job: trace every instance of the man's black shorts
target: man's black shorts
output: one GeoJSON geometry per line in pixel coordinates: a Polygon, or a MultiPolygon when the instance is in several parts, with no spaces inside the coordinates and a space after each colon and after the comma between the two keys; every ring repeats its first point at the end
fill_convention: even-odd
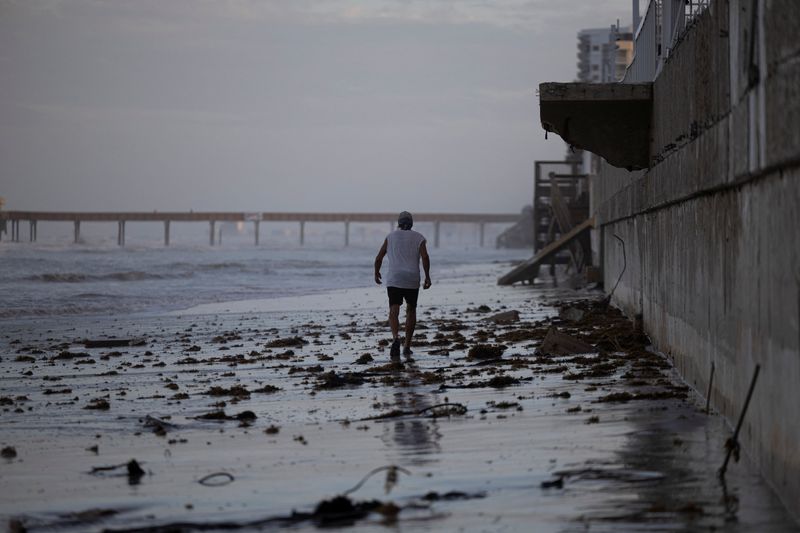
{"type": "Polygon", "coordinates": [[[416,307],[419,293],[419,289],[410,289],[394,287],[387,287],[387,291],[390,305],[401,305],[404,299],[409,307],[416,307]]]}

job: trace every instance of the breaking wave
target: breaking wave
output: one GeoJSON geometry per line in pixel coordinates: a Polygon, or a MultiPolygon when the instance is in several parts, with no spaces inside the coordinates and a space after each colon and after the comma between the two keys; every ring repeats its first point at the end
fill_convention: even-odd
{"type": "Polygon", "coordinates": [[[137,271],[125,271],[102,274],[70,273],[48,273],[32,275],[23,279],[27,281],[57,283],[82,283],[100,281],[111,281],[130,282],[148,280],[187,278],[194,276],[192,272],[188,272],[168,274],[160,274],[137,271]]]}

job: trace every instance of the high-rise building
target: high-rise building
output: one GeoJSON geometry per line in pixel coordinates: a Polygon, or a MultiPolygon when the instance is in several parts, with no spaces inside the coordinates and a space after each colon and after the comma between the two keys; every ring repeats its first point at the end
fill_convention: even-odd
{"type": "Polygon", "coordinates": [[[624,75],[625,69],[632,59],[633,49],[633,37],[630,29],[621,29],[614,25],[605,28],[583,29],[578,34],[578,70],[577,81],[588,83],[606,83],[620,81],[624,75]]]}

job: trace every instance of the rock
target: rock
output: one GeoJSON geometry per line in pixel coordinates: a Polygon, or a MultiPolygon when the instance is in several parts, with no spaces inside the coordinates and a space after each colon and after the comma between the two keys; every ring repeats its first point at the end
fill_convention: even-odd
{"type": "Polygon", "coordinates": [[[16,457],[17,456],[17,452],[15,448],[11,446],[9,446],[2,448],[0,452],[0,456],[1,456],[6,459],[12,459],[16,457]]]}
{"type": "Polygon", "coordinates": [[[496,324],[507,324],[517,322],[520,320],[520,316],[518,310],[511,310],[509,311],[501,312],[486,318],[485,320],[492,322],[496,324]]]}
{"type": "Polygon", "coordinates": [[[554,355],[566,355],[595,352],[595,348],[591,345],[572,336],[559,332],[555,327],[551,327],[542,343],[537,350],[542,353],[554,355]]]}

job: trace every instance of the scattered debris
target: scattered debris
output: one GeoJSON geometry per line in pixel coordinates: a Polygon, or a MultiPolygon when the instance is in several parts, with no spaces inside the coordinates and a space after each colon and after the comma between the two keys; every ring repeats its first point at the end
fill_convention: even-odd
{"type": "Polygon", "coordinates": [[[265,344],[265,346],[269,348],[284,347],[299,347],[309,343],[301,337],[296,336],[294,337],[286,338],[282,338],[276,339],[265,344]]]}
{"type": "Polygon", "coordinates": [[[493,359],[500,358],[507,347],[504,345],[476,344],[469,351],[467,357],[470,359],[493,359]]]}
{"type": "Polygon", "coordinates": [[[564,480],[563,476],[560,476],[555,479],[543,481],[539,484],[542,489],[556,488],[560,489],[563,488],[564,483],[563,480],[564,480]]]}
{"type": "Polygon", "coordinates": [[[93,340],[87,339],[83,341],[83,345],[87,348],[104,348],[117,347],[140,346],[146,345],[146,340],[141,338],[115,339],[97,339],[93,340]]]}
{"type": "Polygon", "coordinates": [[[589,344],[567,334],[559,332],[557,328],[551,327],[542,343],[538,349],[539,353],[554,355],[566,355],[595,352],[595,348],[589,344]]]}
{"type": "Polygon", "coordinates": [[[145,472],[134,458],[128,462],[115,465],[93,467],[89,473],[93,475],[100,475],[101,473],[110,472],[112,476],[127,476],[129,484],[134,485],[138,484],[141,479],[145,474],[145,472]],[[124,467],[125,472],[116,472],[124,467]]]}
{"type": "Polygon", "coordinates": [[[334,370],[321,375],[319,380],[315,386],[316,389],[332,389],[351,386],[357,386],[363,384],[364,380],[362,376],[356,373],[345,373],[337,374],[334,370]]]}
{"type": "Polygon", "coordinates": [[[235,479],[233,475],[229,473],[225,472],[218,472],[207,475],[197,481],[198,483],[205,486],[213,487],[224,486],[232,483],[235,479]]]}
{"type": "Polygon", "coordinates": [[[574,307],[567,307],[559,309],[559,318],[572,322],[579,322],[584,317],[585,313],[584,311],[578,308],[574,307]]]}
{"type": "Polygon", "coordinates": [[[93,410],[110,410],[110,405],[108,401],[104,399],[100,398],[96,398],[89,401],[91,402],[85,406],[84,405],[84,409],[93,410]]]}
{"type": "Polygon", "coordinates": [[[250,392],[244,386],[240,385],[234,385],[234,386],[227,388],[216,386],[211,387],[205,394],[212,396],[230,396],[238,398],[250,398],[250,392]]]}
{"type": "Polygon", "coordinates": [[[486,497],[486,493],[484,492],[475,493],[471,494],[459,491],[450,491],[443,494],[434,491],[430,491],[421,498],[427,501],[454,501],[476,499],[481,499],[486,497]]]}

